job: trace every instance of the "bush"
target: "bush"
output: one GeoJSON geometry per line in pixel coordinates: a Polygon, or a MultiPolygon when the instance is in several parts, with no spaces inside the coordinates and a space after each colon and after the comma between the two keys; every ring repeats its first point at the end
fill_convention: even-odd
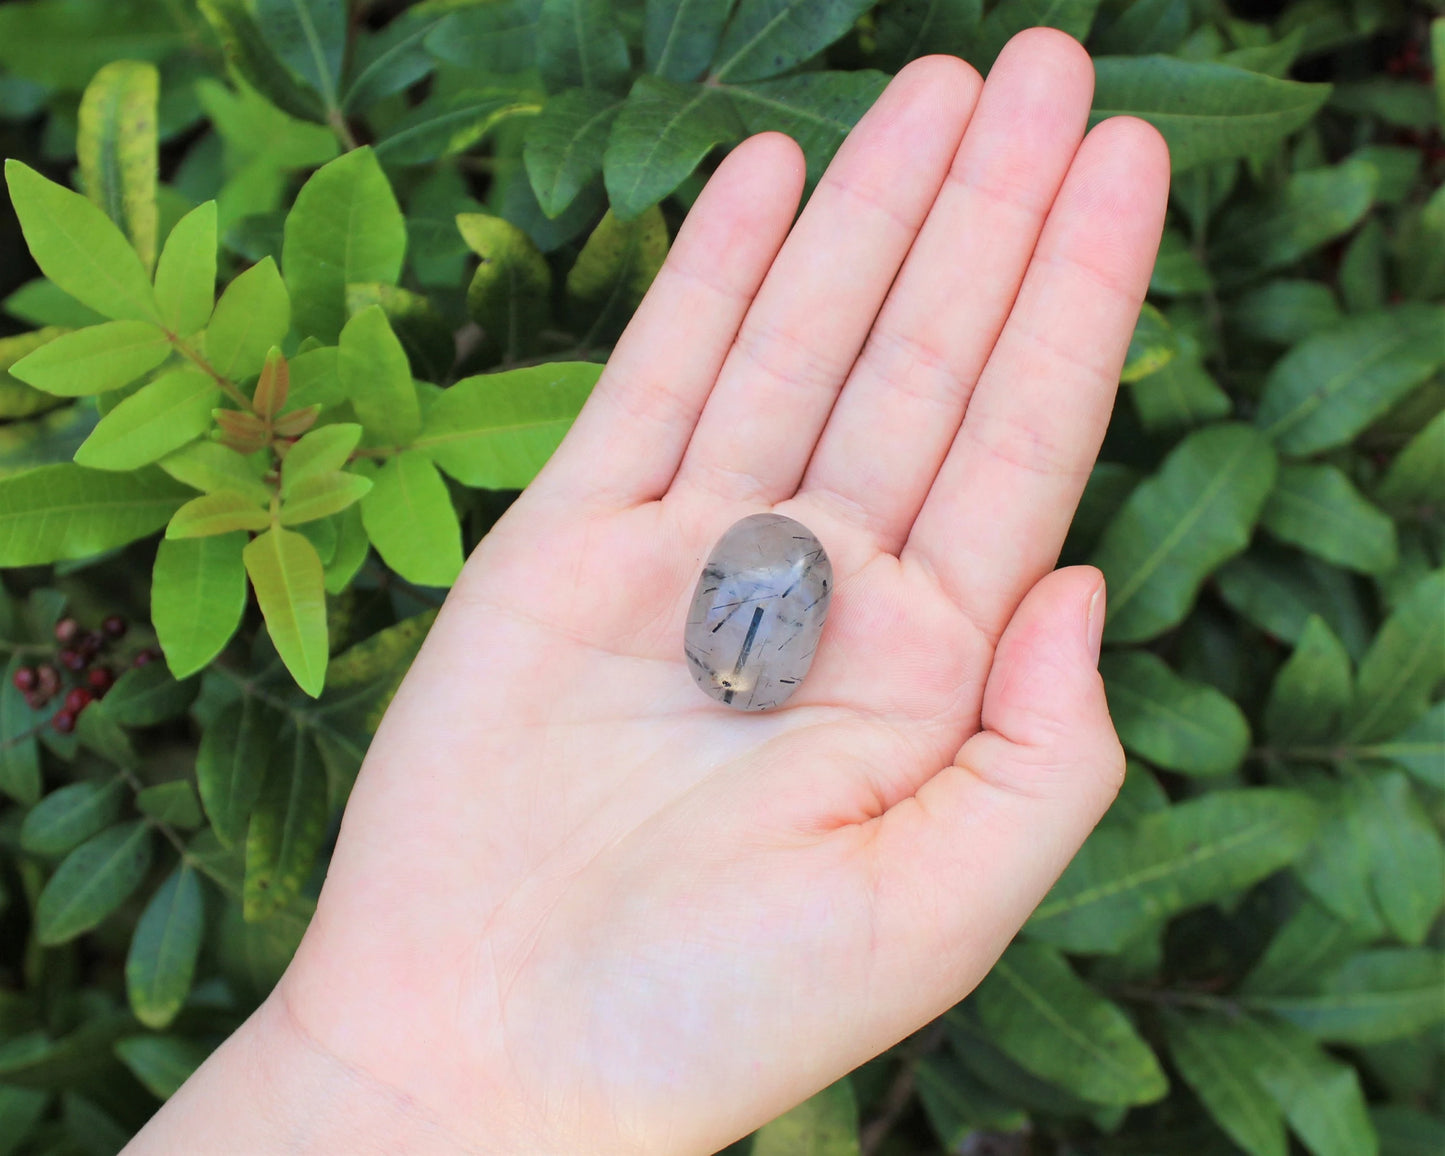
{"type": "Polygon", "coordinates": [[[466,554],[559,442],[719,151],[751,132],[780,128],[804,145],[811,181],[899,64],[923,52],[953,51],[985,69],[1012,32],[1045,21],[1083,38],[1097,58],[1097,111],[1145,115],[1169,138],[1176,177],[1169,225],[1124,374],[1125,390],[1063,555],[1104,569],[1111,594],[1103,672],[1130,767],[1120,800],[981,988],[937,1023],[744,1143],[758,1153],[852,1153],[867,1152],[1287,1152],[1289,1134],[1316,1156],[1441,1151],[1445,775],[1445,197],[1437,88],[1424,60],[1445,56],[1445,21],[1386,0],[1306,0],[1231,8],[1185,0],[918,0],[491,0],[32,0],[0,6],[0,132],[15,215],[41,273],[4,299],[13,334],[0,339],[0,643],[8,657],[0,711],[0,1154],[112,1153],[276,982],[308,921],[338,814],[374,727],[466,554]]]}

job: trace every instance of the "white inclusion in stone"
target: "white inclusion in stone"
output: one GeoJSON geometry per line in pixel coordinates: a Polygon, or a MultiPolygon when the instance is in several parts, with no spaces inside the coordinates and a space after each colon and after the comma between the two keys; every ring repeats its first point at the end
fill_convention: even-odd
{"type": "Polygon", "coordinates": [[[683,648],[694,680],[707,695],[736,710],[765,710],[781,705],[796,691],[809,669],[827,615],[833,583],[832,564],[818,539],[801,523],[776,513],[747,516],[733,525],[716,544],[701,573],[687,618],[683,648]]]}

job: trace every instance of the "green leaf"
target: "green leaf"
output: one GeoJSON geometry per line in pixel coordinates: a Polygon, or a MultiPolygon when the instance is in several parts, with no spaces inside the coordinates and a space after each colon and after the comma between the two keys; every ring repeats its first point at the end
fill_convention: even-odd
{"type": "Polygon", "coordinates": [[[1198,775],[1225,775],[1238,768],[1248,749],[1251,731],[1243,713],[1233,701],[1212,687],[1179,677],[1163,660],[1145,650],[1107,653],[1099,663],[1108,693],[1109,710],[1124,748],[1164,769],[1198,775]]]}
{"type": "Polygon", "coordinates": [[[574,87],[616,90],[625,83],[630,67],[627,43],[607,0],[542,0],[536,34],[536,60],[542,79],[551,93],[574,87]]]}
{"type": "Polygon", "coordinates": [[[1403,943],[1420,945],[1445,904],[1445,848],[1429,815],[1403,772],[1392,771],[1368,776],[1364,805],[1364,834],[1370,874],[1370,890],[1386,924],[1403,943]]]}
{"type": "Polygon", "coordinates": [[[604,154],[612,124],[623,104],[614,95],[593,89],[572,89],[549,99],[529,128],[524,147],[524,157],[529,179],[540,206],[549,217],[556,217],[572,204],[580,191],[602,172],[604,154]]]}
{"type": "Polygon", "coordinates": [[[164,526],[176,510],[192,493],[154,469],[124,474],[92,470],[69,464],[55,464],[0,480],[0,566],[11,567],[90,557],[148,535],[164,526]]]}
{"type": "Polygon", "coordinates": [[[650,72],[670,80],[688,82],[700,78],[714,57],[725,25],[732,11],[734,0],[648,0],[645,7],[644,50],[646,65],[650,72]]]}
{"type": "Polygon", "coordinates": [[[353,317],[341,332],[337,364],[341,385],[361,424],[373,437],[390,444],[405,445],[415,438],[421,426],[421,416],[408,358],[380,306],[372,306],[353,317]]]}
{"type": "Polygon", "coordinates": [[[363,35],[359,41],[341,105],[345,111],[364,110],[384,98],[407,89],[435,70],[436,62],[424,49],[425,38],[448,16],[441,10],[425,13],[405,12],[377,32],[363,35]]]}
{"type": "Polygon", "coordinates": [[[1081,42],[1087,38],[1099,6],[1099,0],[999,0],[982,22],[967,55],[968,61],[982,72],[987,72],[1008,40],[1025,29],[1038,26],[1059,28],[1081,42]]]}
{"type": "Polygon", "coordinates": [[[77,465],[108,471],[130,471],[149,464],[205,433],[212,426],[212,411],[220,392],[211,376],[191,366],[163,375],[120,402],[104,416],[74,455],[77,465]]]}
{"type": "Polygon", "coordinates": [[[262,480],[260,467],[256,462],[221,444],[206,440],[192,443],[160,460],[157,466],[178,481],[201,492],[237,491],[245,494],[257,504],[269,504],[272,490],[262,480]]]}
{"type": "Polygon", "coordinates": [[[751,1156],[859,1156],[857,1108],[851,1085],[845,1077],[757,1130],[753,1138],[751,1156]]]}
{"type": "Polygon", "coordinates": [[[361,426],[354,423],[335,423],[311,431],[298,440],[287,453],[282,465],[281,492],[285,500],[297,484],[309,478],[339,470],[348,462],[360,439],[362,432],[361,426]]]}
{"type": "Polygon", "coordinates": [[[952,1057],[930,1055],[920,1061],[914,1071],[918,1098],[931,1126],[948,1152],[962,1151],[970,1135],[983,1128],[1013,1133],[1028,1126],[1026,1114],[977,1080],[961,1062],[952,1057]]]}
{"type": "Polygon", "coordinates": [[[1277,471],[1273,453],[1258,433],[1243,425],[1225,424],[1204,429],[1186,436],[1166,458],[1159,472],[1136,487],[1106,530],[1092,560],[1106,575],[1109,591],[1106,639],[1121,642],[1148,640],[1184,620],[1202,583],[1221,563],[1244,549],[1277,471]]]}
{"type": "Polygon", "coordinates": [[[1359,922],[1347,922],[1309,896],[1305,896],[1295,910],[1272,937],[1264,953],[1245,978],[1239,990],[1246,995],[1298,992],[1311,989],[1320,975],[1370,939],[1373,928],[1364,928],[1359,922]]]}
{"type": "Polygon", "coordinates": [[[290,298],[273,259],[267,257],[238,276],[224,291],[205,330],[205,351],[209,366],[222,376],[238,383],[259,373],[271,348],[284,340],[291,324],[292,310],[290,298]]]}
{"type": "MultiPolygon", "coordinates": [[[[536,46],[541,0],[485,0],[476,4],[463,0],[454,12],[426,36],[425,44],[428,51],[442,60],[475,72],[511,73],[531,67],[537,56],[536,46]]],[[[450,5],[444,3],[433,11],[445,11],[450,5]]]]}
{"type": "Polygon", "coordinates": [[[1391,737],[1425,713],[1432,693],[1445,677],[1445,569],[1433,571],[1420,581],[1385,620],[1360,665],[1356,698],[1344,721],[1344,736],[1355,741],[1391,737]]]}
{"type": "Polygon", "coordinates": [[[1129,391],[1141,424],[1150,433],[1172,433],[1228,417],[1233,411],[1233,402],[1204,367],[1195,348],[1177,354],[1166,365],[1135,382],[1129,391]]]}
{"type": "Polygon", "coordinates": [[[1318,983],[1318,991],[1310,994],[1277,994],[1250,997],[1246,1002],[1252,1009],[1270,1012],[1293,1023],[1318,1040],[1337,1043],[1365,1045],[1412,1035],[1435,1025],[1445,1017],[1445,953],[1425,948],[1383,948],[1356,953],[1324,976],[1318,983]]]}
{"type": "Polygon", "coordinates": [[[1392,461],[1376,492],[1376,498],[1395,509],[1417,504],[1423,506],[1437,505],[1445,507],[1445,410],[1441,411],[1402,448],[1392,461]]]}
{"type": "Polygon", "coordinates": [[[118,1040],[114,1045],[115,1054],[136,1079],[150,1092],[161,1100],[166,1100],[177,1091],[209,1055],[211,1047],[196,1041],[163,1035],[143,1035],[118,1040]]]}
{"type": "Polygon", "coordinates": [[[1229,321],[1244,335],[1277,345],[1293,345],[1315,333],[1334,328],[1345,318],[1330,287],[1317,281],[1279,279],[1266,282],[1241,294],[1227,310],[1229,321]]]}
{"type": "Polygon", "coordinates": [[[1330,465],[1285,465],[1280,469],[1275,486],[1261,514],[1261,524],[1275,536],[1339,566],[1367,573],[1383,573],[1394,568],[1399,558],[1394,525],[1390,518],[1362,496],[1342,470],[1330,465]]]}
{"type": "Polygon", "coordinates": [[[1287,454],[1301,456],[1345,444],[1445,363],[1445,344],[1440,338],[1445,312],[1436,307],[1409,304],[1384,313],[1351,318],[1298,344],[1272,367],[1266,379],[1256,417],[1257,424],[1287,454]]]}
{"type": "Polygon", "coordinates": [[[877,99],[890,78],[885,73],[869,70],[808,73],[764,82],[725,86],[749,135],[778,130],[796,140],[806,156],[808,182],[815,184],[850,130],[877,99]]]}
{"type": "Polygon", "coordinates": [[[1347,309],[1356,313],[1380,309],[1386,306],[1389,291],[1386,282],[1385,230],[1378,217],[1371,217],[1357,232],[1349,244],[1341,261],[1338,278],[1341,294],[1347,309]]]}
{"type": "Polygon", "coordinates": [[[280,525],[294,526],[336,514],[362,499],[372,488],[371,480],[354,473],[338,470],[326,473],[314,474],[294,484],[281,506],[280,525]]]}
{"type": "Polygon", "coordinates": [[[171,354],[171,345],[165,334],[152,323],[132,321],[113,321],[59,336],[45,343],[10,367],[13,376],[49,393],[69,397],[92,395],[127,385],[164,361],[171,354]]]}
{"type": "Polygon", "coordinates": [[[195,788],[189,779],[176,779],[142,788],[136,795],[136,806],[140,812],[162,823],[185,830],[192,830],[201,826],[204,820],[195,788]]]}
{"type": "Polygon", "coordinates": [[[1286,747],[1321,742],[1334,735],[1337,722],[1349,705],[1352,695],[1352,676],[1350,658],[1343,645],[1325,621],[1317,615],[1311,615],[1296,644],[1294,652],[1281,667],[1273,682],[1265,707],[1264,722],[1265,732],[1273,743],[1286,747]]]}
{"type": "Polygon", "coordinates": [[[1058,951],[1040,944],[1020,942],[1011,946],[976,990],[975,997],[980,1019],[996,1044],[1027,1070],[1093,1103],[1125,1105],[1148,1103],[1164,1097],[1169,1084],[1150,1047],[1140,1038],[1121,1009],[1078,977],[1058,951]]]}
{"type": "Polygon", "coordinates": [[[1324,820],[1311,848],[1295,865],[1295,873],[1310,895],[1337,917],[1355,927],[1368,929],[1370,939],[1376,938],[1385,932],[1371,888],[1371,825],[1378,817],[1370,783],[1361,775],[1351,775],[1339,780],[1329,779],[1311,782],[1311,794],[1326,808],[1324,820]]]}
{"type": "Polygon", "coordinates": [[[236,533],[206,538],[162,541],[158,549],[152,580],[152,621],[170,670],[178,678],[184,678],[206,667],[227,645],[240,623],[246,604],[247,594],[242,554],[246,541],[245,534],[236,533]]]}
{"type": "Polygon", "coordinates": [[[23,664],[21,654],[12,654],[4,672],[5,683],[0,686],[0,790],[23,805],[32,804],[39,800],[43,789],[37,734],[44,717],[31,710],[23,694],[14,684],[15,674],[23,664]]]}
{"type": "Polygon", "coordinates": [[[1171,362],[1179,351],[1179,339],[1163,314],[1152,305],[1145,303],[1141,308],[1120,374],[1120,382],[1133,383],[1158,371],[1171,362]]]}
{"type": "Polygon", "coordinates": [[[102,67],[87,87],[80,103],[77,145],[81,184],[93,202],[127,233],[144,266],[149,269],[155,262],[157,243],[158,114],[159,74],[155,66],[142,61],[116,60],[102,67]]]}
{"type": "Polygon", "coordinates": [[[275,527],[261,534],[244,547],[243,557],[273,644],[300,687],[314,698],[323,688],[328,654],[323,567],[313,546],[299,533],[275,527]]]}
{"type": "Polygon", "coordinates": [[[35,908],[35,934],[41,945],[52,946],[64,943],[94,927],[126,900],[144,878],[152,859],[151,828],[140,820],[114,826],[82,843],[63,860],[40,894],[35,908]]]}
{"type": "Polygon", "coordinates": [[[360,283],[347,286],[347,310],[351,317],[374,305],[380,306],[407,354],[414,376],[429,382],[442,382],[447,380],[458,353],[452,324],[426,297],[402,288],[374,283],[360,283]]]}
{"type": "Polygon", "coordinates": [[[634,218],[672,193],[714,147],[740,140],[746,130],[731,101],[716,88],[705,85],[684,85],[645,75],[637,78],[613,125],[605,150],[603,165],[604,179],[613,210],[622,221],[634,218]]]}
{"type": "Polygon", "coordinates": [[[1133,0],[1111,21],[1096,32],[1091,41],[1091,49],[1100,55],[1142,55],[1174,52],[1188,34],[1193,23],[1190,7],[1185,0],[1133,0]]]}
{"type": "Polygon", "coordinates": [[[195,699],[200,684],[194,679],[176,680],[161,663],[150,663],[129,670],[119,678],[99,707],[94,708],[115,723],[134,727],[154,725],[182,716],[195,699]]]}
{"type": "Polygon", "coordinates": [[[1438,791],[1445,791],[1445,700],[1438,703],[1417,721],[1394,737],[1366,748],[1365,755],[1389,760],[1413,774],[1420,782],[1438,791]]]}
{"type": "Polygon", "coordinates": [[[133,246],[107,216],[86,198],[44,178],[14,158],[5,161],[5,170],[12,201],[28,246],[41,270],[54,284],[81,303],[114,320],[158,321],[158,311],[148,274],[133,246]]]}
{"type": "Polygon", "coordinates": [[[1364,160],[1352,159],[1335,166],[1293,173],[1273,195],[1261,201],[1245,201],[1222,213],[1209,261],[1219,277],[1237,281],[1288,265],[1353,228],[1372,207],[1379,170],[1364,160]]]}
{"type": "Polygon", "coordinates": [[[397,121],[375,144],[376,155],[390,165],[420,165],[455,155],[475,145],[498,125],[514,117],[535,115],[541,107],[531,92],[488,88],[466,90],[434,96],[413,109],[397,121]]]}
{"type": "Polygon", "coordinates": [[[1310,121],[1330,93],[1330,86],[1281,80],[1217,63],[1152,55],[1132,57],[1099,57],[1094,60],[1096,79],[1091,123],[1120,114],[1141,116],[1160,130],[1168,143],[1175,173],[1207,163],[1251,154],[1273,144],[1310,121]]]}
{"type": "Polygon", "coordinates": [[[567,277],[566,288],[570,310],[580,327],[585,326],[588,334],[579,344],[590,345],[596,337],[613,338],[621,332],[662,266],[669,247],[666,223],[660,210],[654,207],[629,223],[621,221],[609,211],[589,237],[567,277]]]}
{"type": "Polygon", "coordinates": [[[1254,1075],[1259,1059],[1246,1038],[1230,1021],[1218,1016],[1164,1010],[1164,1022],[1171,1055],[1179,1072],[1219,1126],[1250,1156],[1287,1156],[1288,1145],[1282,1112],[1254,1075]]]}
{"type": "Polygon", "coordinates": [[[325,835],[328,818],[327,791],[324,769],[304,728],[294,728],[279,743],[267,771],[264,785],[250,820],[245,851],[244,909],[247,922],[255,922],[288,905],[300,892],[313,867],[325,835]]]}
{"type": "Polygon", "coordinates": [[[33,854],[49,856],[63,855],[107,827],[117,819],[127,792],[124,779],[114,778],[106,781],[84,780],[58,789],[47,795],[26,814],[19,833],[21,849],[33,854]]]}
{"type": "Polygon", "coordinates": [[[1355,1068],[1327,1055],[1300,1030],[1280,1020],[1262,1021],[1246,1015],[1232,1021],[1231,1028],[1240,1038],[1241,1055],[1253,1056],[1252,1072],[1307,1147],[1316,1156],[1375,1156],[1378,1142],[1369,1121],[1355,1068]]]}
{"type": "Polygon", "coordinates": [[[314,173],[299,192],[285,223],[282,264],[291,298],[293,322],[298,333],[328,343],[335,342],[345,321],[345,286],[357,282],[397,283],[406,247],[406,224],[387,179],[370,147],[345,153],[314,173]]]}
{"type": "Polygon", "coordinates": [[[224,535],[239,531],[258,531],[266,529],[272,522],[269,511],[258,506],[251,495],[236,491],[223,490],[193,499],[180,508],[167,526],[166,537],[172,540],[224,535]]]}
{"type": "Polygon", "coordinates": [[[438,398],[428,410],[421,435],[412,444],[464,485],[494,489],[519,489],[528,485],[556,448],[599,377],[603,367],[587,362],[559,362],[461,379],[438,398]]]}
{"type": "Polygon", "coordinates": [[[198,7],[212,26],[222,46],[227,62],[234,73],[273,104],[293,116],[314,120],[325,119],[322,104],[315,94],[305,88],[275,55],[254,18],[247,0],[198,0],[198,7]]]}
{"type": "Polygon", "coordinates": [[[202,891],[196,869],[183,862],[168,876],[155,893],[137,923],[124,968],[129,1003],[138,1020],[150,1029],[166,1028],[184,1005],[192,984],[204,930],[204,908],[202,891]]]}
{"type": "Polygon", "coordinates": [[[739,0],[716,53],[712,76],[719,81],[736,82],[765,79],[786,71],[795,65],[816,55],[851,29],[859,17],[872,6],[874,0],[838,0],[834,3],[817,4],[807,0],[739,0]]]}
{"type": "MultiPolygon", "coordinates": [[[[1378,1134],[1382,1156],[1435,1156],[1445,1145],[1445,1121],[1438,1116],[1401,1104],[1376,1105],[1370,1109],[1371,1120],[1378,1134]]],[[[1430,1077],[1421,1073],[1427,1081],[1430,1077]]],[[[1435,24],[1441,26],[1438,19],[1435,24]]]]}
{"type": "Polygon", "coordinates": [[[261,791],[281,726],[281,717],[274,709],[252,695],[246,695],[222,708],[203,730],[196,761],[196,778],[203,806],[218,839],[227,847],[236,845],[245,839],[253,809],[261,791]]]}
{"type": "Polygon", "coordinates": [[[482,328],[490,348],[510,360],[531,351],[547,314],[551,291],[551,271],[540,251],[521,229],[501,217],[484,214],[458,214],[456,224],[468,247],[482,259],[467,291],[467,310],[482,328]]]}
{"type": "Polygon", "coordinates": [[[256,23],[266,44],[277,58],[306,84],[320,94],[324,105],[328,110],[338,108],[338,87],[348,30],[348,6],[345,0],[253,0],[256,23]]]}
{"type": "Polygon", "coordinates": [[[1318,824],[1318,809],[1302,793],[1264,788],[1233,791],[1220,790],[1145,817],[1132,824],[1109,825],[1094,832],[1025,926],[1029,936],[1069,951],[1117,951],[1139,933],[1188,908],[1235,893],[1293,861],[1308,846],[1318,824]]]}
{"type": "Polygon", "coordinates": [[[291,381],[289,399],[282,412],[286,414],[314,405],[327,406],[339,405],[346,400],[339,373],[339,350],[335,345],[310,350],[295,356],[289,363],[291,381]]]}
{"type": "Polygon", "coordinates": [[[1339,637],[1353,659],[1363,655],[1372,631],[1352,575],[1311,558],[1259,541],[1248,553],[1230,562],[1217,572],[1214,579],[1222,600],[1248,622],[1274,637],[1293,643],[1297,642],[1312,614],[1322,616],[1339,637]]]}
{"type": "Polygon", "coordinates": [[[361,519],[359,507],[353,506],[344,511],[338,519],[337,543],[332,558],[325,564],[325,587],[328,593],[339,594],[347,589],[369,555],[370,544],[361,519]]]}
{"type": "Polygon", "coordinates": [[[325,163],[338,155],[338,143],[331,129],[289,115],[247,84],[233,89],[212,79],[203,78],[195,82],[196,96],[222,139],[229,158],[244,172],[261,175],[269,183],[275,179],[264,175],[292,169],[311,168],[325,163]]]}
{"type": "Polygon", "coordinates": [[[189,337],[205,327],[212,313],[217,272],[217,209],[215,201],[207,201],[184,216],[170,231],[156,268],[154,289],[162,325],[179,338],[189,337]]]}
{"type": "Polygon", "coordinates": [[[368,536],[386,563],[406,580],[422,586],[450,586],[460,572],[462,561],[460,526],[445,483],[427,456],[413,449],[388,460],[376,474],[371,490],[361,500],[361,516],[368,536]]]}
{"type": "Polygon", "coordinates": [[[49,1090],[24,1088],[10,1084],[0,1084],[0,1156],[13,1156],[30,1137],[34,1128],[46,1111],[53,1097],[49,1090]]]}

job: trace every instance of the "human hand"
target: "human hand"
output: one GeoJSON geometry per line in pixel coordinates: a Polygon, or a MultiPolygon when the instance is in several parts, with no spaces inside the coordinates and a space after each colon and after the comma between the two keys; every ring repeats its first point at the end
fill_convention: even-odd
{"type": "Polygon", "coordinates": [[[322,1150],[349,1126],[387,1152],[708,1152],[749,1131],[941,1013],[976,985],[1110,803],[1124,768],[1095,666],[1103,616],[1102,577],[1088,567],[1050,572],[1101,439],[1162,226],[1169,162],[1159,135],[1138,120],[1108,120],[1083,139],[1093,80],[1088,55],[1063,33],[1033,29],[1008,45],[985,85],[963,62],[935,56],[907,66],[852,134],[791,232],[804,166],[793,142],[768,134],[739,145],[709,182],[578,422],[551,462],[474,553],[381,726],[354,789],[313,926],[273,998],[136,1141],[139,1152],[186,1134],[190,1151],[244,1150],[207,1097],[227,1062],[252,1072],[271,1140],[322,1150]],[[827,547],[837,575],[831,612],[811,675],[785,707],[762,715],[729,711],[696,690],[682,656],[683,622],[703,558],[737,518],[770,508],[804,522],[827,547]]]}

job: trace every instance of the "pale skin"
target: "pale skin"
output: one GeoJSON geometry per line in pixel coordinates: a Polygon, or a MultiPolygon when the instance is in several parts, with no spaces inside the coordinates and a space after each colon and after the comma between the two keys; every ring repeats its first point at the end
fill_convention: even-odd
{"type": "Polygon", "coordinates": [[[1104,430],[1161,231],[1168,183],[1167,148],[1148,124],[1118,117],[1085,133],[1093,80],[1088,55],[1063,33],[1035,28],[1014,38],[984,82],[962,61],[932,56],[906,67],[850,136],[795,224],[804,163],[791,140],[768,133],[737,146],[711,179],[564,446],[473,555],[382,724],[352,794],[314,922],[277,991],[154,1118],[127,1153],[709,1153],[754,1129],[944,1012],[979,982],[1113,799],[1124,767],[1096,668],[1105,597],[1097,570],[1052,568],[1104,430]],[[714,542],[737,518],[768,509],[802,520],[828,548],[837,576],[832,609],[811,675],[786,707],[760,715],[728,711],[694,687],[682,655],[682,628],[699,569],[714,542]]]}

